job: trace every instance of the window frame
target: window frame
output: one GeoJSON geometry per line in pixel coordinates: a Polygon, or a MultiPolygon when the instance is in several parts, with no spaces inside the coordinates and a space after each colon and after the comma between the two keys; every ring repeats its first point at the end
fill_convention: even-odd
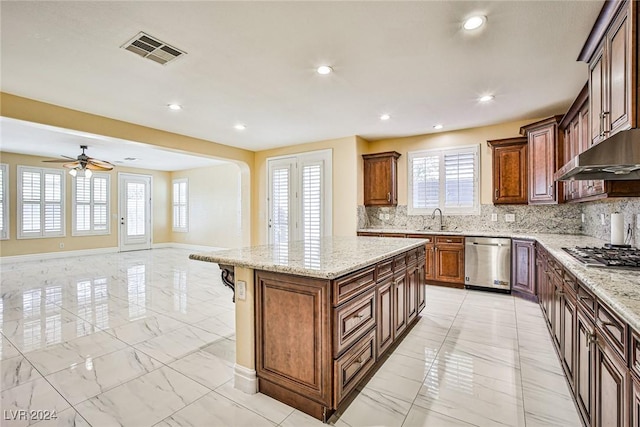
{"type": "Polygon", "coordinates": [[[9,165],[5,163],[0,163],[0,170],[2,174],[2,205],[1,209],[2,209],[3,226],[0,230],[0,240],[10,240],[10,211],[9,206],[10,202],[9,185],[9,165]]]}
{"type": "Polygon", "coordinates": [[[474,144],[461,146],[413,151],[407,153],[407,214],[412,216],[421,215],[431,215],[436,208],[441,209],[442,213],[446,215],[480,215],[480,179],[481,175],[480,164],[480,144],[474,144]],[[473,180],[474,192],[474,197],[473,206],[469,207],[445,207],[446,187],[445,170],[444,161],[445,155],[456,154],[461,154],[463,153],[472,153],[474,158],[474,176],[473,180]],[[437,206],[422,208],[413,208],[413,159],[426,156],[434,156],[437,155],[439,162],[439,200],[437,206]]]}
{"type": "Polygon", "coordinates": [[[66,184],[66,175],[65,170],[19,165],[17,167],[17,226],[17,239],[57,238],[66,236],[66,200],[65,196],[66,184]],[[41,230],[37,233],[23,231],[23,209],[24,205],[23,198],[23,171],[36,172],[40,174],[41,178],[40,190],[41,196],[39,204],[41,208],[41,230]],[[44,178],[46,174],[56,175],[60,176],[60,203],[59,201],[61,216],[61,230],[53,232],[47,232],[44,227],[46,219],[44,212],[44,207],[47,203],[44,196],[45,189],[44,178]]]}
{"type": "Polygon", "coordinates": [[[178,178],[172,180],[172,192],[171,196],[172,216],[172,230],[175,232],[189,232],[189,210],[189,182],[188,178],[178,178]],[[185,225],[182,227],[176,224],[175,208],[181,206],[180,202],[176,203],[175,196],[175,185],[185,184],[185,225]]]}
{"type": "Polygon", "coordinates": [[[110,224],[111,225],[110,217],[111,197],[111,178],[110,174],[104,173],[93,173],[90,179],[90,201],[88,204],[90,207],[90,229],[86,231],[77,229],[77,188],[78,176],[72,178],[71,193],[72,191],[72,236],[86,236],[107,235],[111,234],[110,224]],[[94,179],[101,178],[106,179],[106,230],[94,230],[95,225],[93,220],[95,211],[94,208],[96,205],[94,199],[94,179]]]}

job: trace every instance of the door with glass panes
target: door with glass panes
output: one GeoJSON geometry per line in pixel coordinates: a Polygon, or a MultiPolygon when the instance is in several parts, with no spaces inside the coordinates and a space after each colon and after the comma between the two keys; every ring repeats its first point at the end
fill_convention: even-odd
{"type": "Polygon", "coordinates": [[[151,224],[151,176],[132,174],[122,174],[119,174],[119,192],[120,196],[119,211],[119,231],[120,251],[142,250],[151,248],[152,233],[151,224]]]}
{"type": "Polygon", "coordinates": [[[268,240],[269,244],[286,245],[289,241],[304,240],[311,253],[319,250],[319,241],[321,237],[332,235],[332,194],[331,166],[332,150],[323,150],[298,155],[268,159],[268,240]]]}

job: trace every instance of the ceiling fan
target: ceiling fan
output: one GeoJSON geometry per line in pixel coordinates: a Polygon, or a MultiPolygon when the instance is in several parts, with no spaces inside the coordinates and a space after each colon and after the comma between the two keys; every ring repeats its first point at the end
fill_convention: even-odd
{"type": "Polygon", "coordinates": [[[89,147],[85,145],[80,145],[82,152],[76,159],[63,155],[64,159],[45,160],[42,162],[59,163],[65,163],[61,166],[70,169],[69,172],[72,176],[76,176],[79,172],[83,176],[90,178],[92,174],[92,170],[99,171],[106,171],[114,169],[114,165],[106,161],[95,159],[90,157],[85,154],[85,150],[89,147]]]}

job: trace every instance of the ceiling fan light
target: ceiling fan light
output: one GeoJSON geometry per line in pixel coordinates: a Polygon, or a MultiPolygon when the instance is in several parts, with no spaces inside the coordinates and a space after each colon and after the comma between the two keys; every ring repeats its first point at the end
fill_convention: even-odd
{"type": "Polygon", "coordinates": [[[70,175],[74,177],[77,175],[77,171],[74,167],[74,169],[70,169],[69,172],[70,175]]]}
{"type": "Polygon", "coordinates": [[[84,175],[87,179],[91,178],[92,174],[93,174],[91,170],[89,169],[85,169],[84,171],[84,175]]]}

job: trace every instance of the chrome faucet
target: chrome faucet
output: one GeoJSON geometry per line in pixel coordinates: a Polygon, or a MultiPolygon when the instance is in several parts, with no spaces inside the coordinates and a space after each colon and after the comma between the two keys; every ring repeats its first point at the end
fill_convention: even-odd
{"type": "Polygon", "coordinates": [[[432,220],[435,219],[436,212],[439,212],[439,217],[440,223],[439,230],[442,231],[444,230],[442,212],[440,208],[436,208],[433,212],[431,218],[432,220]]]}

